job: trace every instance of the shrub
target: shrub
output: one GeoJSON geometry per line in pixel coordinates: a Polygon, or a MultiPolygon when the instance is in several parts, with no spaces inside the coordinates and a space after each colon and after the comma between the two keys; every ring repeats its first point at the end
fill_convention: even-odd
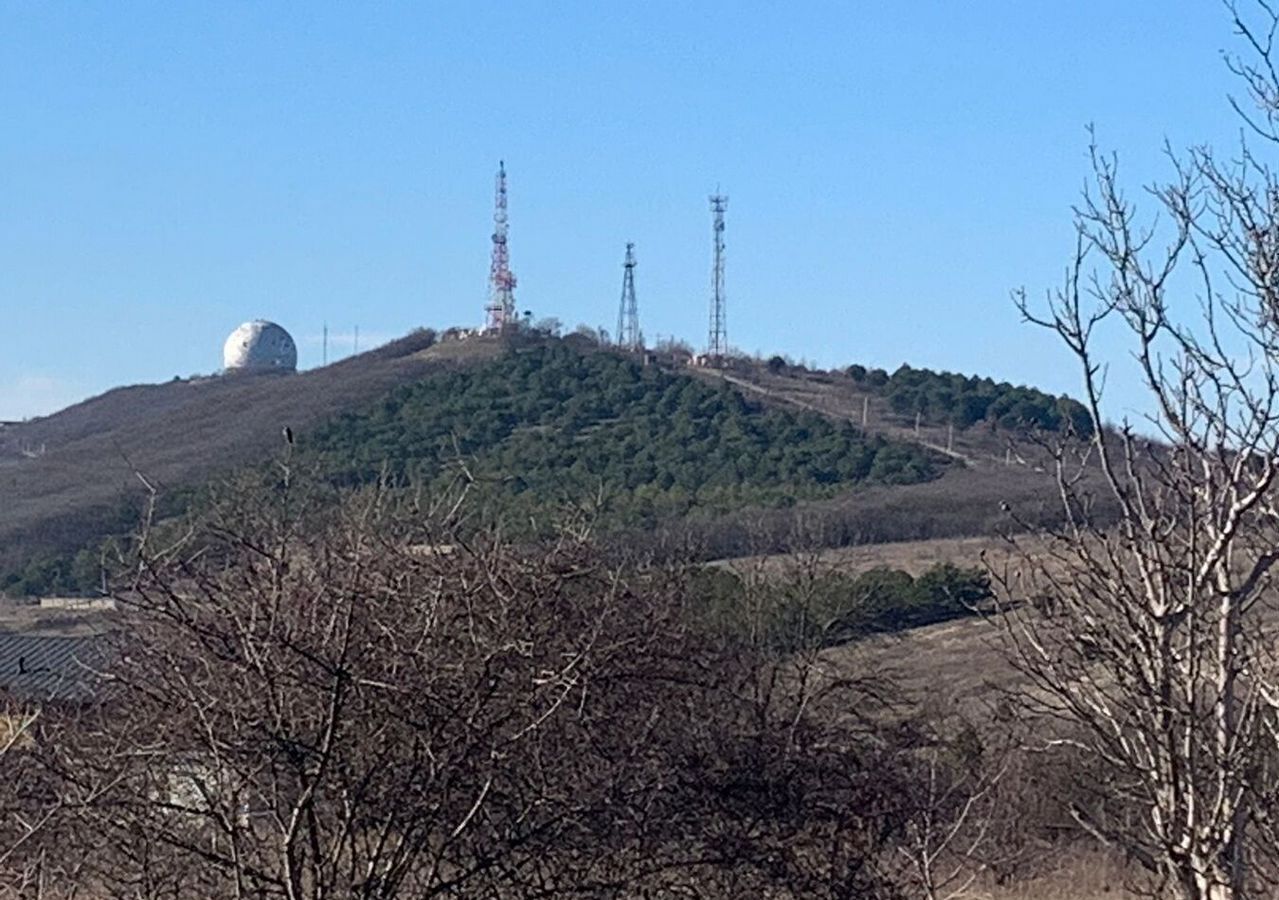
{"type": "Polygon", "coordinates": [[[836,645],[879,633],[891,633],[970,615],[992,597],[991,586],[985,570],[938,564],[916,578],[901,570],[878,566],[857,575],[827,574],[812,580],[800,577],[774,579],[761,586],[748,587],[738,576],[723,568],[702,569],[691,583],[696,603],[704,618],[716,629],[737,639],[760,643],[785,654],[804,648],[836,645]]]}

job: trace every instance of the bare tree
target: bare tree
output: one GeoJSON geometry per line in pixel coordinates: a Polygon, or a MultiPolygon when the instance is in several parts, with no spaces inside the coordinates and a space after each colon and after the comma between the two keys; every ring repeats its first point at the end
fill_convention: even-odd
{"type": "Polygon", "coordinates": [[[87,862],[86,881],[111,894],[147,898],[209,898],[677,896],[871,897],[892,895],[880,862],[901,820],[894,798],[895,750],[864,731],[809,714],[813,698],[854,708],[864,702],[855,683],[830,679],[795,692],[788,673],[699,625],[689,610],[688,574],[682,566],[607,563],[579,529],[550,543],[520,545],[469,519],[464,495],[429,504],[383,489],[313,505],[286,472],[279,484],[229,497],[189,530],[148,533],[132,583],[118,594],[126,624],[99,701],[74,721],[49,721],[43,734],[47,767],[64,794],[112,784],[75,808],[66,848],[87,862]]]}
{"type": "Polygon", "coordinates": [[[994,846],[1001,835],[998,822],[1013,812],[997,789],[1007,770],[1008,754],[1006,749],[996,752],[981,746],[974,731],[962,729],[955,735],[938,736],[915,754],[911,775],[906,787],[909,812],[896,848],[904,863],[906,883],[924,900],[954,900],[967,896],[974,883],[995,862],[1001,862],[1013,855],[1007,847],[994,846]]]}
{"type": "Polygon", "coordinates": [[[0,712],[0,898],[20,898],[24,900],[69,899],[79,895],[81,859],[63,852],[67,828],[76,807],[98,795],[104,786],[88,778],[76,787],[51,778],[40,757],[40,742],[45,719],[57,718],[67,723],[76,717],[75,704],[59,703],[56,713],[29,698],[10,697],[0,712]]]}
{"type": "MultiPolygon", "coordinates": [[[[1095,427],[1091,439],[1053,448],[1065,522],[1023,547],[1021,570],[1001,574],[1005,597],[1014,601],[1039,595],[1049,598],[1053,615],[1039,615],[1030,604],[1008,607],[1005,622],[1015,660],[1028,681],[1022,700],[1039,716],[1046,745],[1075,748],[1101,764],[1101,776],[1074,802],[1073,815],[1084,829],[1142,862],[1180,895],[1191,900],[1234,900],[1255,891],[1268,842],[1256,839],[1276,790],[1273,690],[1277,674],[1266,607],[1273,607],[1272,569],[1279,558],[1279,509],[1275,488],[1279,450],[1279,181],[1246,145],[1228,162],[1201,148],[1173,161],[1174,179],[1147,192],[1161,216],[1146,227],[1121,189],[1114,159],[1093,150],[1094,182],[1077,211],[1078,249],[1064,286],[1040,309],[1021,297],[1018,305],[1027,319],[1056,333],[1081,365],[1084,396],[1095,427]],[[1151,410],[1144,427],[1106,427],[1101,399],[1108,370],[1099,346],[1114,335],[1125,337],[1151,410]],[[1100,495],[1118,507],[1117,521],[1101,521],[1094,513],[1100,495]]],[[[1259,66],[1236,63],[1262,113],[1257,131],[1271,141],[1279,84],[1272,66],[1271,39],[1279,20],[1267,5],[1257,4],[1260,27],[1231,6],[1236,27],[1260,58],[1259,66]]]]}
{"type": "Polygon", "coordinates": [[[18,757],[31,739],[30,733],[39,714],[23,704],[9,703],[0,712],[0,778],[3,782],[0,792],[0,849],[0,896],[18,896],[29,889],[38,876],[38,866],[33,865],[33,856],[24,851],[45,824],[50,813],[42,807],[33,808],[18,801],[25,798],[23,784],[25,775],[18,757]]]}

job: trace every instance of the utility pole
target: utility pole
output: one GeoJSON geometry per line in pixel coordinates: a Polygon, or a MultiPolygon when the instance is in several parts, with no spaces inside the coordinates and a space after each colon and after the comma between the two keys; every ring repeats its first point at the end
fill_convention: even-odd
{"type": "Polygon", "coordinates": [[[486,308],[486,331],[499,332],[515,322],[515,310],[514,291],[516,279],[509,266],[507,195],[507,185],[504,161],[501,161],[496,179],[495,204],[489,284],[489,298],[486,308]]]}
{"type": "Polygon", "coordinates": [[[328,361],[328,338],[329,336],[327,322],[323,323],[322,354],[322,364],[327,366],[328,361]]]}
{"type": "Polygon", "coordinates": [[[634,254],[634,243],[627,243],[624,264],[624,274],[615,341],[618,347],[629,350],[639,350],[642,342],[639,330],[637,304],[634,281],[634,271],[637,264],[634,254]]]}
{"type": "Polygon", "coordinates": [[[707,356],[713,364],[720,364],[728,353],[726,326],[725,262],[724,220],[728,197],[717,193],[709,197],[713,217],[714,256],[712,278],[712,290],[707,349],[707,356]]]}

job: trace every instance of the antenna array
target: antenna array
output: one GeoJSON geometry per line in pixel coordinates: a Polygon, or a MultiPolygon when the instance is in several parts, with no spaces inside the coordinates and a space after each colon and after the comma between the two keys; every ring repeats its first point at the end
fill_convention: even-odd
{"type": "Polygon", "coordinates": [[[500,162],[496,181],[494,226],[489,284],[489,299],[486,308],[486,331],[501,331],[515,321],[514,289],[516,285],[516,279],[509,266],[507,196],[507,186],[504,162],[500,162]]]}
{"type": "Polygon", "coordinates": [[[707,357],[714,362],[722,361],[728,352],[726,321],[724,217],[728,200],[727,196],[716,193],[709,198],[713,215],[714,256],[712,278],[712,291],[708,334],[707,357]]]}
{"type": "Polygon", "coordinates": [[[634,271],[637,264],[634,254],[634,243],[627,243],[624,264],[624,273],[616,335],[617,346],[630,350],[641,350],[643,341],[639,330],[637,301],[634,280],[634,271]]]}

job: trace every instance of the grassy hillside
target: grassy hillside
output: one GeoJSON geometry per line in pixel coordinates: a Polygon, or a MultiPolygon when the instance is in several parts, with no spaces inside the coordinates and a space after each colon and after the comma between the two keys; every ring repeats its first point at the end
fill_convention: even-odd
{"type": "Polygon", "coordinates": [[[143,476],[175,505],[210,478],[259,462],[281,445],[284,425],[299,435],[300,449],[334,485],[368,484],[388,473],[401,483],[438,484],[464,460],[491,508],[524,525],[544,525],[567,506],[590,505],[608,529],[622,529],[628,542],[665,540],[656,532],[674,530],[706,558],[770,552],[785,546],[799,516],[829,547],[989,533],[1008,520],[1000,507],[1008,502],[1030,518],[1055,515],[1051,480],[1033,461],[1005,452],[1010,422],[948,434],[899,412],[875,376],[760,365],[726,373],[693,369],[661,357],[652,363],[567,340],[500,341],[485,339],[436,343],[431,333],[421,333],[336,365],[287,377],[209,378],[117,389],[51,416],[0,432],[0,591],[63,590],[92,579],[97,554],[73,555],[111,532],[128,531],[137,520],[143,476]],[[17,451],[33,447],[46,451],[33,459],[17,451]]]}
{"type": "Polygon", "coordinates": [[[943,464],[917,445],[887,439],[813,413],[771,408],[723,384],[716,386],[609,352],[579,352],[559,342],[530,347],[480,368],[436,374],[398,389],[365,411],[345,414],[316,430],[303,445],[338,484],[369,484],[389,472],[398,479],[431,482],[452,471],[450,461],[465,460],[472,475],[490,489],[513,519],[526,520],[559,504],[603,497],[602,514],[613,525],[650,526],[673,518],[714,514],[749,506],[791,506],[800,500],[828,497],[862,484],[912,484],[936,478],[943,464]]]}
{"type": "Polygon", "coordinates": [[[281,430],[287,425],[299,431],[343,411],[372,401],[396,386],[442,368],[457,367],[491,355],[501,349],[489,342],[472,342],[463,358],[438,358],[427,331],[327,367],[287,376],[194,379],[119,388],[49,416],[0,430],[0,571],[24,564],[35,556],[82,545],[106,531],[136,522],[137,499],[143,489],[137,473],[168,492],[254,461],[281,444],[281,430]],[[44,450],[42,455],[27,457],[22,452],[44,450]]]}

